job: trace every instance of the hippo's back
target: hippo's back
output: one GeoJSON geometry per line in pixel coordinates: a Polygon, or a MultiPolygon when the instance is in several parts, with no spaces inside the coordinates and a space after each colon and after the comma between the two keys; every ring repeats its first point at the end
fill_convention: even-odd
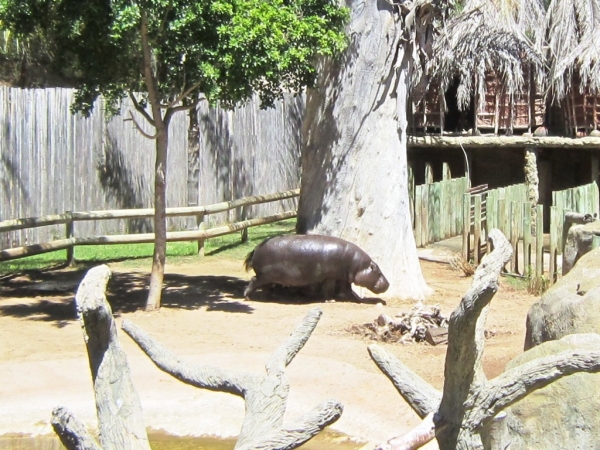
{"type": "Polygon", "coordinates": [[[287,235],[272,238],[263,242],[255,249],[251,263],[258,277],[270,280],[275,283],[291,286],[301,286],[314,283],[318,283],[326,279],[333,279],[348,280],[349,273],[354,271],[357,265],[369,264],[370,260],[367,254],[357,246],[340,238],[320,235],[287,235]]]}

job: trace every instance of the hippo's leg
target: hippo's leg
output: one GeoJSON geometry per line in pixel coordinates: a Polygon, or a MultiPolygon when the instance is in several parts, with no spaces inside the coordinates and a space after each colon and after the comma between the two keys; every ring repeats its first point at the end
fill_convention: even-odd
{"type": "Polygon", "coordinates": [[[249,300],[249,295],[254,292],[256,291],[256,289],[267,284],[269,284],[272,282],[265,280],[259,280],[255,275],[250,281],[244,292],[244,296],[246,300],[249,300]]]}
{"type": "Polygon", "coordinates": [[[353,290],[350,282],[346,281],[339,280],[336,284],[336,297],[340,299],[347,300],[361,301],[363,299],[356,294],[353,290]]]}
{"type": "Polygon", "coordinates": [[[324,300],[328,300],[334,298],[334,296],[336,288],[336,280],[334,279],[327,279],[320,283],[320,295],[324,300]]]}

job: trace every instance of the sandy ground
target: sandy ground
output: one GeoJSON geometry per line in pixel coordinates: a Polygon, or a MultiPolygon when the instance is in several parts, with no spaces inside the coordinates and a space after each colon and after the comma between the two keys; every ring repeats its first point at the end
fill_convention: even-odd
{"type": "MultiPolygon", "coordinates": [[[[331,428],[354,438],[360,443],[382,442],[413,427],[419,419],[369,357],[367,347],[371,342],[348,332],[349,326],[373,321],[381,313],[392,315],[411,310],[411,302],[389,301],[384,305],[375,300],[365,303],[310,303],[261,297],[248,303],[241,298],[249,276],[238,261],[208,257],[196,262],[168,266],[163,308],[157,313],[145,313],[139,309],[143,304],[147,274],[113,265],[113,275],[108,287],[108,296],[118,323],[125,317],[143,328],[182,358],[190,362],[260,373],[269,356],[289,334],[311,308],[320,307],[324,314],[311,338],[287,369],[291,387],[287,417],[302,414],[328,398],[335,398],[344,404],[344,414],[331,428]]],[[[0,289],[0,435],[18,434],[51,434],[50,411],[57,405],[67,406],[92,429],[96,424],[92,384],[80,327],[75,317],[74,292],[85,271],[63,270],[3,280],[0,289]]],[[[134,382],[142,402],[146,424],[149,428],[177,435],[207,435],[230,437],[238,435],[244,412],[243,400],[232,395],[205,391],[182,384],[159,370],[125,334],[121,333],[120,340],[128,356],[134,382]]],[[[486,341],[484,367],[488,377],[496,376],[510,359],[522,351],[527,309],[537,299],[522,290],[516,290],[503,278],[500,290],[492,302],[487,324],[491,336],[486,341]]],[[[443,264],[422,261],[424,276],[435,293],[425,304],[440,304],[443,314],[450,315],[472,282],[443,264]]],[[[442,388],[445,346],[381,344],[437,388],[442,388]]],[[[332,442],[319,448],[339,448],[332,442]]]]}

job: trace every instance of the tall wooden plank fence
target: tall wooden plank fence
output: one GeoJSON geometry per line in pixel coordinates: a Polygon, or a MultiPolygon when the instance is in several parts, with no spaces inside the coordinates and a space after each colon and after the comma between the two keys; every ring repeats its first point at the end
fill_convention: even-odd
{"type": "Polygon", "coordinates": [[[466,177],[462,177],[449,180],[415,186],[414,195],[414,232],[417,248],[461,234],[463,225],[461,204],[463,194],[467,191],[468,181],[466,177]]]}

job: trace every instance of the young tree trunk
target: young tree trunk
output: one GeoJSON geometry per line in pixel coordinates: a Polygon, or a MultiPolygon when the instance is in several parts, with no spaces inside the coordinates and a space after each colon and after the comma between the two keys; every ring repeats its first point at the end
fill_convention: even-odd
{"type": "Polygon", "coordinates": [[[166,255],[166,187],[167,165],[168,135],[168,120],[163,120],[162,112],[158,94],[158,83],[152,67],[152,56],[148,33],[148,20],[146,11],[142,11],[141,28],[141,37],[144,60],[144,76],[152,112],[152,124],[156,131],[156,150],[154,207],[155,211],[154,220],[154,229],[155,237],[152,269],[149,286],[149,291],[145,310],[150,311],[160,308],[166,255]]]}
{"type": "Polygon", "coordinates": [[[162,129],[157,128],[158,134],[156,140],[155,186],[154,199],[154,229],[155,237],[152,269],[149,286],[149,291],[145,309],[151,311],[160,308],[162,293],[166,255],[166,185],[167,160],[168,140],[168,129],[163,124],[162,129]]]}
{"type": "Polygon", "coordinates": [[[302,174],[297,229],[298,233],[317,233],[341,237],[359,245],[377,262],[391,284],[384,296],[423,299],[430,291],[423,279],[416,250],[409,204],[406,135],[406,104],[412,54],[401,39],[403,33],[396,8],[383,0],[368,2],[349,0],[348,5],[352,10],[348,32],[350,43],[342,61],[327,60],[322,62],[319,85],[308,94],[304,128],[304,147],[302,153],[302,174]]]}

